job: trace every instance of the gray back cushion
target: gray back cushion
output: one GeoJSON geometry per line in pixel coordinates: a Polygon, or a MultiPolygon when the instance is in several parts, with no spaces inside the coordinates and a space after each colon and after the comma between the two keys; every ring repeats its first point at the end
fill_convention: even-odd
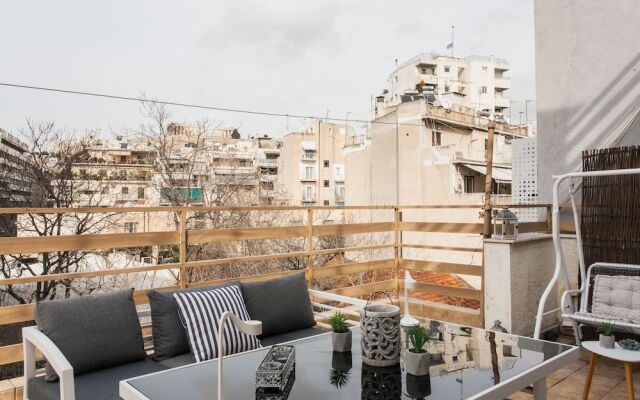
{"type": "Polygon", "coordinates": [[[242,293],[249,316],[253,319],[263,321],[263,334],[259,337],[268,337],[314,326],[315,322],[311,304],[303,272],[294,274],[269,280],[256,282],[241,282],[242,293]]]}
{"type": "Polygon", "coordinates": [[[238,282],[234,281],[219,285],[193,288],[170,291],[154,290],[147,291],[151,311],[152,325],[152,332],[154,348],[154,360],[163,360],[190,352],[189,344],[184,327],[178,315],[178,306],[173,296],[176,292],[195,292],[206,291],[221,287],[232,286],[237,286],[238,282]]]}
{"type": "MultiPolygon", "coordinates": [[[[76,375],[117,365],[145,359],[146,355],[144,348],[142,333],[133,297],[133,289],[125,289],[110,293],[62,300],[43,301],[36,305],[35,318],[39,329],[54,342],[72,366],[76,375]]],[[[57,378],[52,368],[47,364],[47,380],[53,380],[57,378]]]]}
{"type": "Polygon", "coordinates": [[[592,305],[592,312],[595,316],[611,320],[618,320],[635,323],[640,323],[640,276],[614,276],[598,274],[594,278],[592,305]]]}

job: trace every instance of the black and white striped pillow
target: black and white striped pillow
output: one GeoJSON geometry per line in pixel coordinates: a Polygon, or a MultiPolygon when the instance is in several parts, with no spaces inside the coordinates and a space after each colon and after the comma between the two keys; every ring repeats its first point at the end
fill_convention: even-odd
{"type": "MultiPolygon", "coordinates": [[[[178,305],[179,314],[185,329],[191,350],[196,362],[204,361],[218,357],[217,339],[219,318],[226,311],[231,311],[243,320],[250,320],[239,286],[229,286],[208,291],[196,292],[176,292],[174,297],[178,305]]],[[[247,335],[239,331],[231,321],[227,321],[223,332],[224,336],[224,345],[225,355],[256,349],[261,346],[256,336],[247,335]]]]}

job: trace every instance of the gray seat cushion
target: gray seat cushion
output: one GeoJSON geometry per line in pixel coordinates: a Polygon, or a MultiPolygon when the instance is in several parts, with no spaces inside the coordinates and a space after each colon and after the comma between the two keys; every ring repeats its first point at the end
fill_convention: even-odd
{"type": "MultiPolygon", "coordinates": [[[[119,400],[119,382],[122,380],[167,369],[157,362],[150,360],[144,360],[79,375],[75,376],[75,386],[76,400],[119,400]]],[[[60,399],[59,382],[47,382],[41,377],[29,379],[29,398],[35,400],[45,400],[60,399]]]]}
{"type": "MultiPolygon", "coordinates": [[[[126,289],[104,294],[62,300],[40,301],[36,306],[35,317],[38,328],[54,342],[72,366],[75,374],[81,374],[122,364],[146,359],[141,328],[133,298],[133,289],[126,289]]],[[[47,380],[58,379],[54,371],[47,364],[47,380]]]]}
{"type": "Polygon", "coordinates": [[[268,280],[255,282],[241,282],[242,293],[247,310],[252,319],[263,321],[263,333],[259,338],[261,339],[280,334],[307,328],[314,326],[315,322],[305,279],[304,272],[268,280]]]}
{"type": "MultiPolygon", "coordinates": [[[[272,336],[260,340],[262,346],[266,347],[304,338],[318,335],[327,332],[317,328],[313,327],[312,328],[308,328],[272,336]]],[[[328,345],[329,346],[331,342],[327,341],[328,345]]]]}
{"type": "Polygon", "coordinates": [[[154,360],[163,360],[190,352],[188,340],[185,331],[178,314],[178,306],[173,296],[177,292],[193,292],[206,291],[221,287],[238,285],[238,282],[230,282],[220,285],[192,288],[173,291],[151,290],[147,291],[151,311],[152,325],[152,332],[154,348],[154,360]]]}
{"type": "Polygon", "coordinates": [[[178,367],[191,364],[195,362],[193,357],[191,353],[186,353],[181,355],[180,355],[159,361],[157,363],[164,367],[169,369],[178,367]]]}

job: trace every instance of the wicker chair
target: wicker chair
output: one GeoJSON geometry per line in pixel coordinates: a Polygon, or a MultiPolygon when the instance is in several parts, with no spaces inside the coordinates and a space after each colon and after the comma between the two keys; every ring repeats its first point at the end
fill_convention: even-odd
{"type": "Polygon", "coordinates": [[[599,327],[605,322],[613,323],[617,331],[622,331],[640,335],[640,265],[604,263],[595,263],[589,267],[585,281],[579,290],[569,290],[564,292],[561,299],[562,318],[570,319],[577,322],[579,328],[575,334],[577,345],[583,339],[583,326],[599,327]],[[571,309],[571,297],[576,294],[580,295],[580,310],[573,313],[566,311],[571,309]]]}

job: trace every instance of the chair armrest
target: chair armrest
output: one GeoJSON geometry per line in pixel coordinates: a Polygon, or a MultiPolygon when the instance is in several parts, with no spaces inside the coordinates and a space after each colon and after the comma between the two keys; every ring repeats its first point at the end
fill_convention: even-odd
{"type": "Polygon", "coordinates": [[[563,313],[565,309],[570,308],[570,304],[568,300],[568,297],[572,294],[577,294],[581,293],[581,290],[579,290],[573,289],[575,290],[568,290],[564,292],[561,298],[561,309],[563,313]]]}
{"type": "Polygon", "coordinates": [[[44,356],[59,377],[60,393],[61,400],[75,400],[74,378],[73,367],[51,339],[35,327],[30,327],[22,328],[24,356],[24,374],[25,380],[24,385],[25,399],[29,399],[28,385],[28,381],[35,376],[35,364],[36,360],[35,349],[37,348],[44,356]]]}

